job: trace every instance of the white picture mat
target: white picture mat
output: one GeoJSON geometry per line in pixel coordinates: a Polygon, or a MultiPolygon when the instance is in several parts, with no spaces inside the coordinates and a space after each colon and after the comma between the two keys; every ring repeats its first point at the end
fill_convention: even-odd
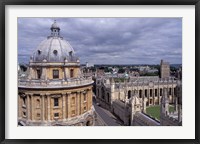
{"type": "Polygon", "coordinates": [[[24,6],[10,5],[5,7],[5,15],[6,19],[5,24],[6,29],[5,34],[6,41],[5,44],[6,57],[5,62],[6,62],[5,71],[6,82],[5,97],[5,123],[6,121],[5,130],[5,138],[8,139],[194,139],[195,137],[195,6],[190,5],[186,6],[137,6],[69,6],[24,6]],[[183,81],[183,126],[175,127],[176,126],[162,127],[149,127],[144,126],[140,127],[128,126],[112,127],[114,126],[106,127],[51,127],[35,126],[17,127],[17,93],[18,89],[17,84],[17,17],[182,17],[182,49],[183,81]]]}

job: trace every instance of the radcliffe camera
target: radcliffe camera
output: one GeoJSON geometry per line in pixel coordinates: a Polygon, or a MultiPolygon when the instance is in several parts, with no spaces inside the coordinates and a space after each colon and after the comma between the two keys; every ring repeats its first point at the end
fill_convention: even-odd
{"type": "Polygon", "coordinates": [[[16,125],[21,126],[134,126],[182,126],[182,18],[141,18],[136,18],[18,18],[18,117],[16,125]]]}

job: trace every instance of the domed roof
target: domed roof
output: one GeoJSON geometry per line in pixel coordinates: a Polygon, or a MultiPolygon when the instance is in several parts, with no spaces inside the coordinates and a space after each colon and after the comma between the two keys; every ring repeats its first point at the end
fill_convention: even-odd
{"type": "MultiPolygon", "coordinates": [[[[78,62],[78,58],[74,56],[74,50],[70,44],[67,41],[63,40],[63,38],[59,36],[59,31],[55,31],[55,30],[53,27],[52,30],[51,36],[47,37],[47,39],[43,40],[38,46],[31,57],[32,62],[69,62],[78,62]]],[[[51,25],[57,29],[57,26],[54,21],[54,23],[55,24],[51,25]]]]}
{"type": "Polygon", "coordinates": [[[51,29],[60,29],[60,28],[56,22],[56,19],[52,25],[51,24],[51,29]]]}

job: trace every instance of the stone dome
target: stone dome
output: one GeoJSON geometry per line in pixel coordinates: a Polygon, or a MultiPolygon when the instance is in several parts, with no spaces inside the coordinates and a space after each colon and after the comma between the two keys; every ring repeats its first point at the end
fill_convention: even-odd
{"type": "Polygon", "coordinates": [[[59,28],[55,21],[52,25],[51,30],[51,35],[46,38],[48,39],[43,40],[38,46],[31,57],[31,61],[34,62],[79,62],[79,60],[74,54],[74,50],[70,44],[59,35],[59,28]]]}
{"type": "Polygon", "coordinates": [[[52,24],[50,29],[60,29],[60,28],[56,22],[56,19],[53,24],[52,24]]]}

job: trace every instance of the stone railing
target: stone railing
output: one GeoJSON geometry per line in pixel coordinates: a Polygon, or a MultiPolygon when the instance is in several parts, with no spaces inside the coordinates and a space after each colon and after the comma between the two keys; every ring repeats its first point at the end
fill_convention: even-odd
{"type": "MultiPolygon", "coordinates": [[[[116,84],[123,86],[121,87],[129,86],[127,87],[132,86],[140,86],[140,85],[144,86],[148,86],[151,81],[142,81],[138,82],[129,82],[125,83],[125,82],[118,83],[116,84]]],[[[177,82],[176,80],[160,80],[158,81],[152,81],[153,83],[153,85],[166,85],[175,84],[176,86],[177,82]]]]}
{"type": "Polygon", "coordinates": [[[55,80],[40,80],[42,79],[34,80],[27,80],[29,79],[24,80],[20,79],[18,81],[18,87],[25,88],[55,88],[70,87],[81,86],[91,84],[93,83],[92,77],[87,77],[89,78],[75,78],[69,79],[63,80],[65,79],[55,80]]]}

